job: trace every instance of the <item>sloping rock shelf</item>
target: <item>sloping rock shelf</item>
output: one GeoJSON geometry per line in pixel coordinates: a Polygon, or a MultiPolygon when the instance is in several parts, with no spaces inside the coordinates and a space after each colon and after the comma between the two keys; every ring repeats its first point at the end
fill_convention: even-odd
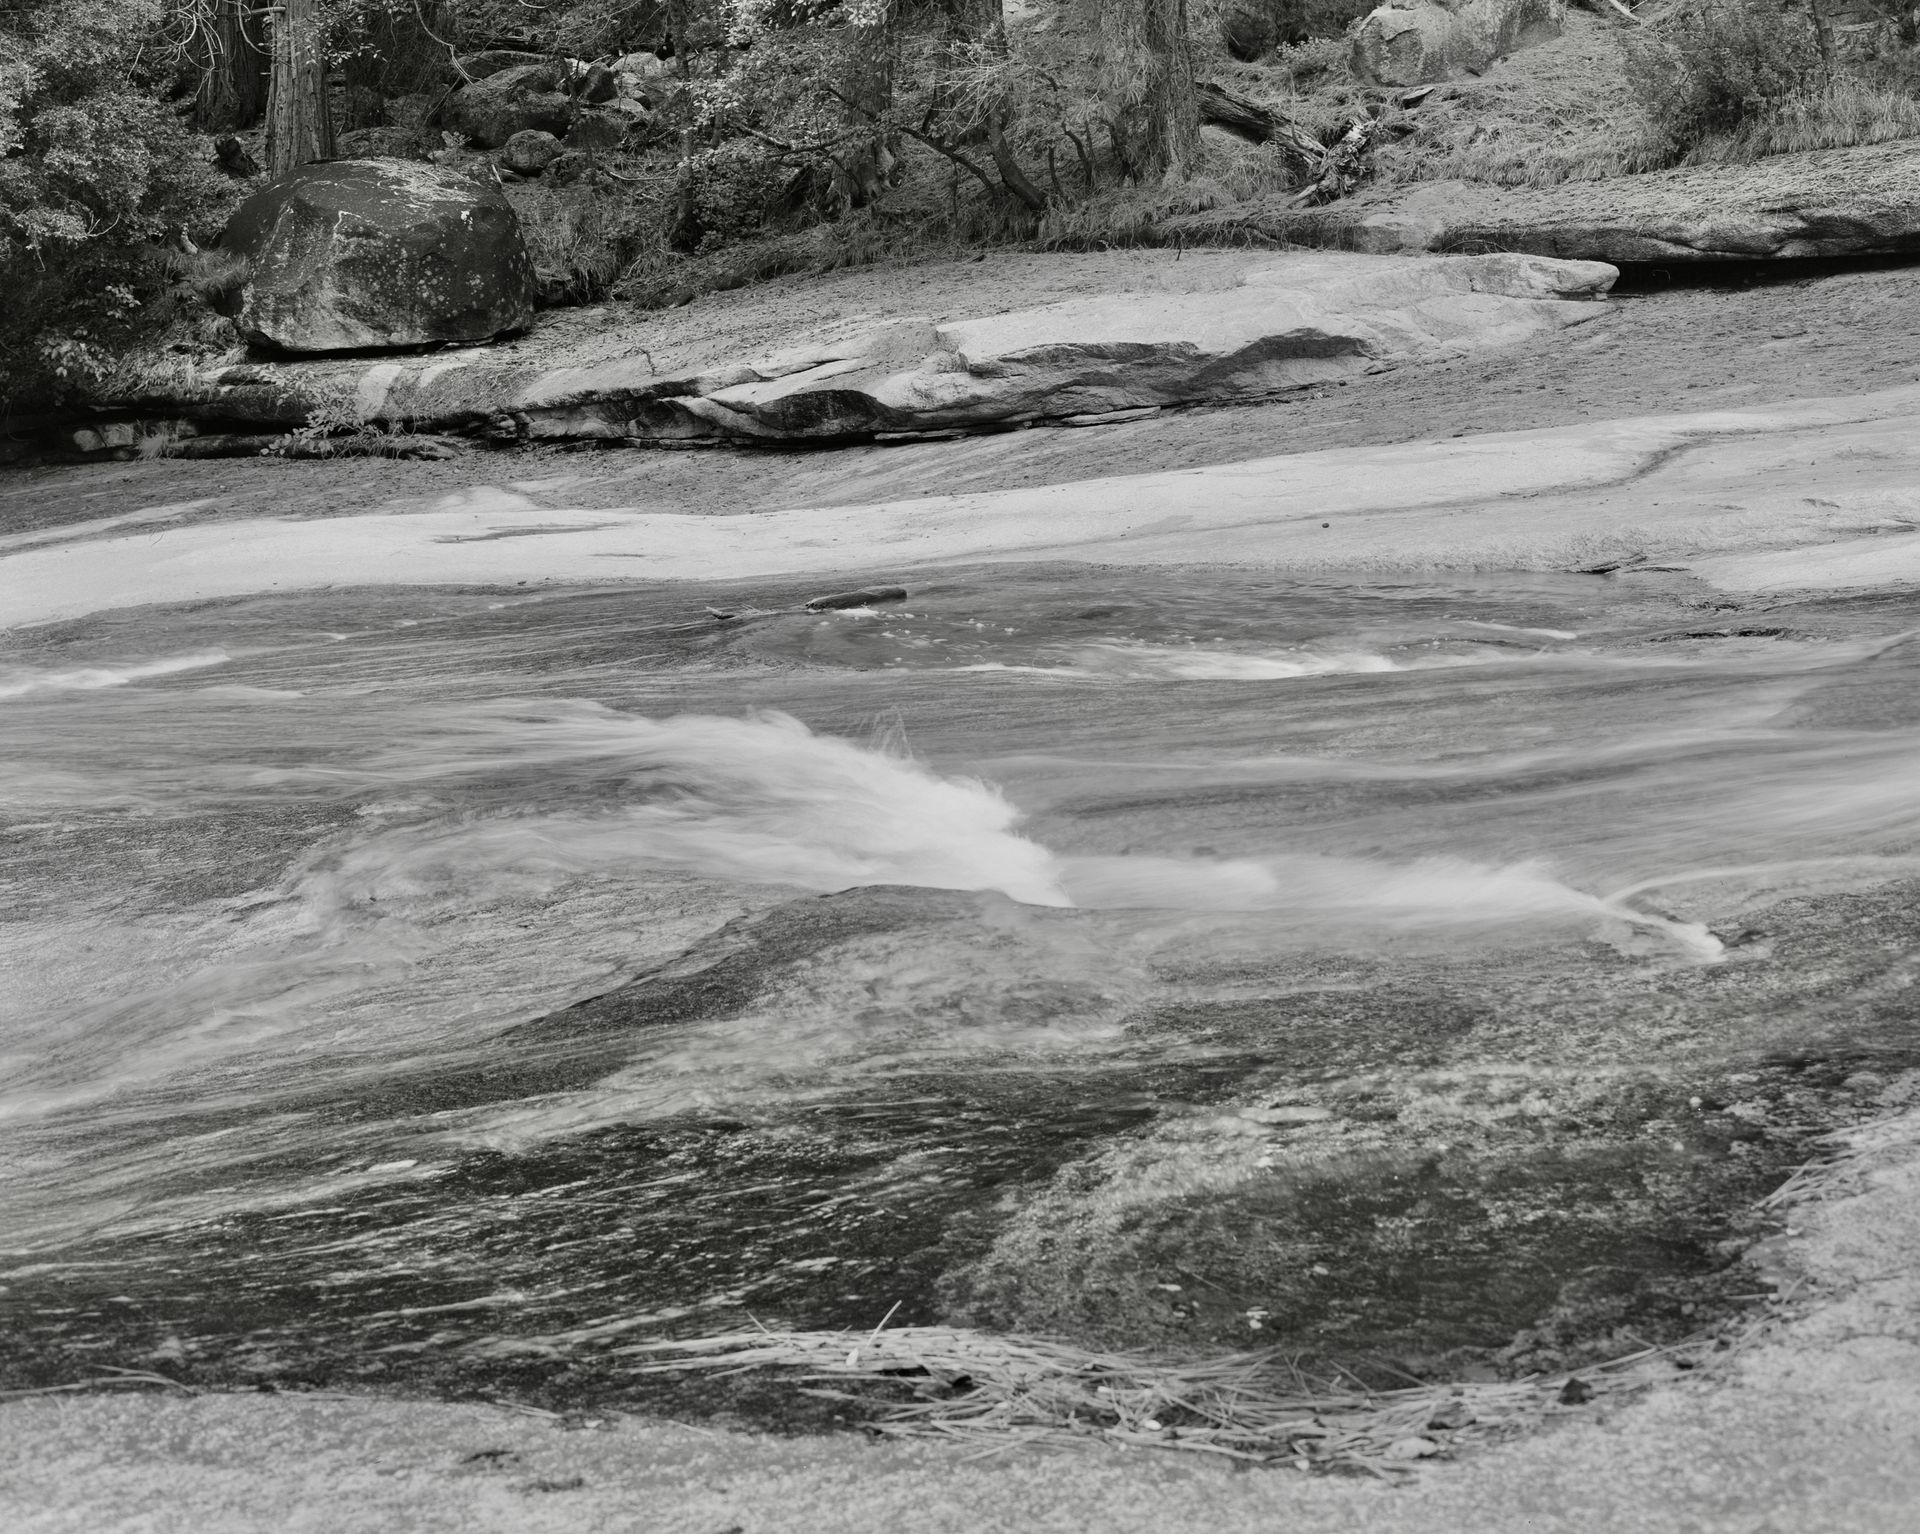
{"type": "Polygon", "coordinates": [[[1503,251],[1622,264],[1789,259],[1920,252],[1920,140],[1775,156],[1754,164],[1692,166],[1598,181],[1568,183],[1546,188],[1511,188],[1455,181],[1422,183],[1372,190],[1321,208],[1297,210],[1276,199],[1171,219],[1163,231],[1170,242],[1203,243],[1249,233],[1284,243],[1374,253],[1503,251]]]}
{"type": "Polygon", "coordinates": [[[943,322],[931,317],[887,318],[769,356],[661,373],[644,350],[576,366],[540,366],[473,349],[408,358],[241,364],[155,385],[120,407],[231,432],[300,426],[347,401],[369,425],[514,442],[589,440],[643,444],[881,439],[1048,422],[1086,424],[1179,404],[1249,401],[1426,357],[1460,355],[1595,318],[1617,274],[1609,265],[1510,255],[1386,259],[1338,253],[1296,253],[1252,266],[1226,291],[1095,294],[992,317],[943,322]]]}

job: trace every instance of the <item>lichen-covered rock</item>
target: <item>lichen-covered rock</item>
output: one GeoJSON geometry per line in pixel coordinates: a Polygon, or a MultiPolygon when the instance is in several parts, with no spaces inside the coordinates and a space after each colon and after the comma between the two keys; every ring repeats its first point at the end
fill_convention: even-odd
{"type": "Polygon", "coordinates": [[[561,142],[554,134],[538,129],[527,129],[513,135],[500,152],[500,160],[502,165],[520,175],[537,176],[555,159],[563,153],[561,142]]]}
{"type": "Polygon", "coordinates": [[[449,99],[442,114],[447,126],[484,148],[500,148],[517,133],[531,129],[557,134],[565,133],[573,113],[573,101],[562,89],[566,72],[563,61],[508,66],[466,85],[449,99]]]}
{"type": "Polygon", "coordinates": [[[277,180],[243,203],[227,225],[221,244],[249,262],[237,323],[248,341],[294,352],[325,352],[484,340],[531,323],[535,275],[514,212],[498,188],[447,168],[393,160],[360,160],[307,165],[277,180]]]}
{"type": "Polygon", "coordinates": [[[1350,65],[1358,78],[1383,85],[1404,86],[1433,83],[1478,73],[1505,56],[1531,44],[1559,35],[1564,26],[1565,0],[1389,0],[1367,16],[1354,33],[1350,65]]]}

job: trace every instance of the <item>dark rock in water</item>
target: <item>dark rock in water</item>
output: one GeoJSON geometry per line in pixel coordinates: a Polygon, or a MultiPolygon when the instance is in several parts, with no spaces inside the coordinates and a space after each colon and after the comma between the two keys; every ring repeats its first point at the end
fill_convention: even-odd
{"type": "Polygon", "coordinates": [[[477,80],[457,92],[442,111],[447,126],[484,148],[499,148],[521,131],[537,129],[558,135],[566,131],[573,113],[573,100],[563,92],[564,67],[556,62],[516,64],[477,80]]]}
{"type": "Polygon", "coordinates": [[[501,164],[519,174],[526,176],[538,176],[549,164],[563,153],[560,141],[554,134],[538,129],[528,129],[514,134],[501,151],[501,164]]]}
{"type": "Polygon", "coordinates": [[[500,190],[443,167],[389,159],[309,164],[277,180],[242,204],[227,226],[221,244],[250,263],[237,323],[247,341],[296,352],[322,352],[482,340],[525,327],[532,319],[535,276],[515,215],[500,190]]]}
{"type": "Polygon", "coordinates": [[[877,602],[904,601],[907,594],[905,589],[900,587],[880,587],[860,590],[812,598],[804,606],[811,611],[819,611],[847,609],[867,606],[877,602]]]}

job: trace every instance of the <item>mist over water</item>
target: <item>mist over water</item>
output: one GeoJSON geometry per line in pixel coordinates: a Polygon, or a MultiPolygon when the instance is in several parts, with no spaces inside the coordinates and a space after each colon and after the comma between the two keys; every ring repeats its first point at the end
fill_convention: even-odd
{"type": "Polygon", "coordinates": [[[298,1202],[343,1176],[414,1178],[471,1146],[519,1146],[599,1127],[776,1112],[948,1060],[985,1071],[1139,1058],[1129,1017],[1231,984],[1244,967],[1284,953],[1610,952],[1655,969],[1723,964],[1742,909],[1787,891],[1861,887],[1908,869],[1920,834],[1920,722],[1897,704],[1919,675],[1887,614],[1847,615],[1770,639],[1680,632],[1672,604],[1555,577],[1361,590],[1222,575],[1036,571],[943,577],[893,608],[809,615],[777,591],[733,624],[702,616],[739,594],[634,590],[513,596],[395,591],[268,598],[20,636],[0,669],[8,887],[18,914],[0,933],[12,996],[0,1018],[0,1148],[12,1163],[9,1223],[24,1250],[70,1233],[298,1202]],[[875,886],[982,894],[961,916],[843,946],[830,966],[794,958],[726,1015],[661,1024],[586,1079],[472,1096],[423,1118],[388,1086],[468,1070],[559,1070],[564,1030],[527,1025],[641,975],[702,975],[744,950],[733,924],[814,896],[875,886]],[[1809,698],[1851,698],[1808,722],[1809,698]]]}

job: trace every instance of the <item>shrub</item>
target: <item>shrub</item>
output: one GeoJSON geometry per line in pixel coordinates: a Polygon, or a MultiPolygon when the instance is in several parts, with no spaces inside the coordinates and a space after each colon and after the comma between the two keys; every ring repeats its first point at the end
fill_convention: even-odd
{"type": "Polygon", "coordinates": [[[1627,79],[1673,160],[1715,138],[1728,136],[1776,114],[1785,103],[1831,83],[1820,36],[1808,13],[1785,10],[1769,0],[1700,0],[1672,11],[1647,38],[1629,47],[1627,79]]]}
{"type": "Polygon", "coordinates": [[[1905,87],[1911,71],[1911,50],[1897,47],[1888,56],[1834,58],[1831,41],[1813,11],[1782,7],[1773,0],[1698,0],[1673,12],[1628,50],[1626,75],[1650,127],[1644,158],[1657,164],[1747,161],[1777,154],[1920,136],[1920,106],[1905,87]]]}
{"type": "Polygon", "coordinates": [[[143,50],[143,43],[160,34],[163,12],[159,0],[45,0],[0,12],[0,279],[8,298],[0,308],[0,404],[53,406],[102,377],[114,355],[162,315],[168,275],[157,260],[158,242],[190,233],[210,242],[227,194],[197,140],[161,96],[172,80],[143,50]]]}
{"type": "Polygon", "coordinates": [[[587,182],[559,188],[542,184],[509,187],[508,195],[515,208],[537,273],[540,301],[547,306],[592,302],[604,298],[627,269],[664,245],[669,225],[674,179],[670,173],[657,172],[642,179],[597,186],[587,182]]]}

